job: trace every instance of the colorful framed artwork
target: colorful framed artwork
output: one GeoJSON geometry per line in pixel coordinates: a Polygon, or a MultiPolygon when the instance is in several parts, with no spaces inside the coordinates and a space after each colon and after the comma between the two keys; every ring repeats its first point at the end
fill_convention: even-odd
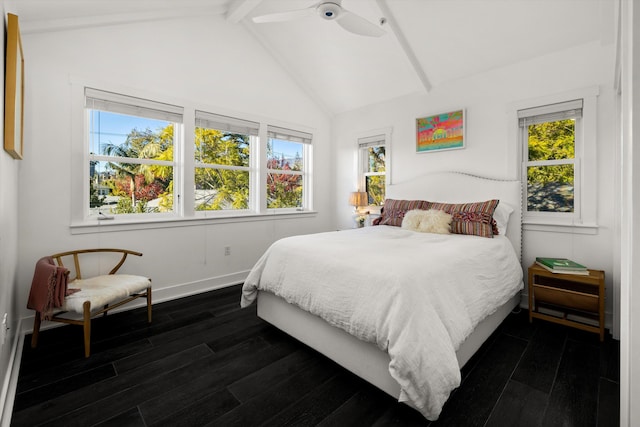
{"type": "Polygon", "coordinates": [[[462,109],[450,112],[438,114],[416,119],[416,152],[421,153],[464,148],[465,140],[465,128],[464,124],[465,116],[465,111],[462,109]]]}
{"type": "Polygon", "coordinates": [[[24,69],[23,54],[17,15],[8,14],[7,24],[5,86],[5,107],[4,148],[14,159],[22,159],[23,153],[23,119],[24,79],[24,69]]]}

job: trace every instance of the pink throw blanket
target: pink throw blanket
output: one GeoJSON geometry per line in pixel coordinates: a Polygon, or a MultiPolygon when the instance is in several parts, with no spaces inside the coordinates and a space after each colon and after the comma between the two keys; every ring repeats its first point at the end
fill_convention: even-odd
{"type": "Polygon", "coordinates": [[[28,300],[27,308],[40,312],[44,319],[50,319],[54,308],[63,306],[65,296],[80,290],[78,289],[67,289],[68,269],[58,266],[54,263],[53,258],[48,256],[40,259],[36,264],[34,275],[28,300]]]}

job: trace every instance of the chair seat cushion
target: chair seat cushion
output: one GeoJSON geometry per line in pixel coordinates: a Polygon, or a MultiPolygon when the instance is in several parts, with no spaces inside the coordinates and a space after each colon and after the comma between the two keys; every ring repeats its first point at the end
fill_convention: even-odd
{"type": "Polygon", "coordinates": [[[111,275],[103,275],[80,280],[78,279],[68,283],[68,289],[79,289],[81,290],[66,296],[64,304],[62,308],[63,311],[71,311],[79,313],[83,313],[83,303],[88,300],[91,304],[91,309],[101,308],[102,306],[120,301],[132,294],[137,293],[151,287],[151,281],[149,278],[142,276],[122,274],[113,274],[111,275]]]}

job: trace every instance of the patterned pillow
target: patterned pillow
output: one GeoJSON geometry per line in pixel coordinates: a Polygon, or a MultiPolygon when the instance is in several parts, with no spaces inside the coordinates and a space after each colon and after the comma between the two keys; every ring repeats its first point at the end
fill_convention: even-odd
{"type": "Polygon", "coordinates": [[[428,210],[430,207],[430,202],[419,200],[402,200],[386,199],[384,205],[378,225],[385,225],[401,227],[405,213],[411,210],[418,209],[428,210]]]}
{"type": "Polygon", "coordinates": [[[436,209],[444,211],[452,215],[451,232],[457,234],[477,235],[478,236],[492,238],[497,232],[497,227],[493,218],[493,214],[500,200],[488,200],[490,201],[460,204],[442,203],[430,203],[430,209],[436,209]]]}

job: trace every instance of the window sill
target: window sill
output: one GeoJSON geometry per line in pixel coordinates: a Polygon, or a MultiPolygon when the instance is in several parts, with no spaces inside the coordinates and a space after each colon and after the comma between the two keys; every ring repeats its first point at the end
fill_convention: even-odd
{"type": "Polygon", "coordinates": [[[277,220],[311,217],[315,216],[319,212],[315,211],[296,211],[294,212],[286,212],[259,214],[250,214],[207,217],[202,216],[186,218],[164,218],[137,220],[135,221],[127,219],[101,220],[96,220],[70,224],[71,235],[121,231],[142,230],[164,228],[185,227],[218,224],[247,222],[277,220]]]}
{"type": "Polygon", "coordinates": [[[528,231],[537,231],[559,233],[594,235],[598,234],[598,224],[585,224],[565,223],[559,222],[555,223],[538,220],[529,220],[525,219],[523,222],[523,230],[528,231]]]}

